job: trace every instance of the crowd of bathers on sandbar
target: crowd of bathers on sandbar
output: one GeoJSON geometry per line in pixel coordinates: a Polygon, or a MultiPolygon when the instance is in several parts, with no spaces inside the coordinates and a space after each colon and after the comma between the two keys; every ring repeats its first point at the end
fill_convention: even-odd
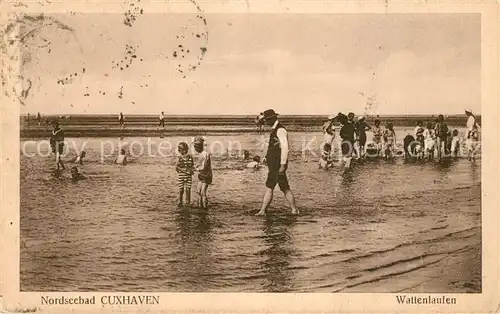
{"type": "MultiPolygon", "coordinates": [[[[367,124],[365,117],[356,118],[354,113],[345,114],[339,113],[329,117],[323,128],[324,139],[318,168],[327,169],[333,166],[333,144],[336,137],[335,122],[340,122],[339,137],[339,148],[342,158],[343,168],[349,171],[352,167],[351,161],[372,157],[389,159],[396,156],[396,134],[392,122],[386,122],[385,129],[381,125],[381,121],[375,118],[373,127],[367,124]],[[367,144],[367,131],[371,131],[373,135],[372,142],[367,144]]],[[[260,156],[251,157],[248,151],[243,151],[243,160],[248,161],[247,168],[260,169],[263,164],[269,169],[265,184],[266,188],[262,206],[256,215],[265,215],[273,197],[273,192],[277,184],[291,207],[292,214],[300,214],[288,181],[287,174],[289,159],[289,145],[288,132],[278,119],[278,114],[271,108],[257,115],[256,123],[261,130],[266,124],[270,129],[269,140],[265,157],[261,160],[260,156]]],[[[425,160],[440,159],[446,156],[456,156],[462,143],[466,142],[470,160],[475,161],[480,127],[471,109],[467,109],[467,133],[464,139],[460,139],[457,130],[449,130],[442,114],[435,121],[429,122],[424,127],[424,123],[419,121],[412,134],[407,134],[403,141],[405,157],[425,160]]],[[[189,144],[183,141],[177,145],[178,157],[175,169],[178,175],[177,181],[178,191],[178,205],[191,207],[191,188],[193,181],[193,174],[197,174],[197,184],[196,193],[198,197],[195,206],[204,209],[208,207],[207,191],[213,181],[212,158],[210,153],[205,150],[206,142],[202,136],[195,136],[192,142],[196,155],[196,160],[190,153],[189,144]]],[[[50,139],[50,144],[56,160],[56,173],[60,173],[65,167],[62,157],[64,149],[64,131],[60,128],[58,120],[52,121],[53,130],[50,139]]],[[[127,165],[126,151],[121,149],[119,154],[114,160],[114,164],[127,165]]],[[[86,178],[75,166],[71,168],[71,179],[78,180],[86,178]]],[[[83,164],[86,153],[83,151],[70,161],[79,165],[83,164]]]]}
{"type": "Polygon", "coordinates": [[[443,115],[439,115],[435,121],[418,121],[413,131],[405,136],[402,142],[403,149],[398,151],[396,133],[392,122],[387,121],[384,128],[379,119],[375,119],[373,126],[368,125],[365,117],[357,118],[354,113],[331,115],[322,127],[324,139],[321,156],[319,163],[319,168],[328,169],[333,165],[333,157],[332,150],[336,137],[335,122],[340,122],[339,132],[340,140],[339,150],[343,159],[344,167],[350,168],[353,159],[378,158],[391,159],[399,155],[409,159],[428,161],[435,160],[439,161],[448,157],[459,157],[462,148],[466,145],[469,161],[475,161],[479,148],[479,133],[480,127],[475,116],[470,109],[466,109],[465,113],[467,117],[467,133],[462,137],[457,129],[450,130],[443,115]],[[372,141],[367,143],[367,131],[372,131],[372,141]]]}

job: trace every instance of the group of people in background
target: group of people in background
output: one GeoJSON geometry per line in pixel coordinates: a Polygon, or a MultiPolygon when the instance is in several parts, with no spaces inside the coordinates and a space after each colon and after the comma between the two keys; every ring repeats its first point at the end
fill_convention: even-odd
{"type": "Polygon", "coordinates": [[[332,152],[336,135],[335,123],[340,122],[339,136],[340,140],[340,149],[345,167],[350,168],[352,158],[358,159],[366,157],[391,159],[397,155],[404,155],[404,157],[425,160],[440,160],[444,157],[458,157],[463,145],[467,146],[469,160],[475,161],[479,145],[479,124],[471,110],[466,108],[465,113],[467,117],[467,132],[464,138],[460,137],[460,133],[457,129],[451,130],[446,123],[443,115],[439,115],[437,119],[426,123],[425,127],[423,121],[418,121],[413,133],[407,134],[403,141],[403,150],[398,150],[396,134],[393,123],[389,121],[385,123],[385,127],[381,127],[381,122],[378,118],[374,120],[373,126],[368,125],[365,117],[356,118],[355,114],[351,112],[346,115],[342,113],[330,116],[322,129],[324,138],[321,155],[318,167],[327,169],[333,165],[332,152]],[[372,131],[372,142],[367,144],[367,131],[372,131]]]}
{"type": "Polygon", "coordinates": [[[475,161],[479,146],[479,133],[480,127],[471,109],[466,109],[465,113],[467,117],[466,132],[465,136],[461,137],[458,129],[451,130],[445,122],[443,115],[439,115],[436,121],[428,121],[424,128],[423,121],[418,121],[413,133],[406,136],[403,142],[405,156],[431,161],[436,157],[438,161],[445,157],[459,157],[461,152],[465,146],[470,161],[475,161]]]}
{"type": "MultiPolygon", "coordinates": [[[[157,129],[160,127],[164,128],[165,126],[165,118],[163,110],[159,115],[158,120],[158,124],[157,129]]],[[[125,117],[122,111],[118,115],[118,122],[121,129],[125,128],[125,117]]],[[[39,111],[36,115],[35,117],[35,121],[38,126],[42,126],[42,117],[39,111]]],[[[28,127],[31,126],[32,120],[31,115],[28,113],[26,117],[26,123],[28,127]]],[[[47,127],[52,123],[50,118],[46,116],[45,121],[45,126],[47,127]]],[[[71,116],[59,116],[60,121],[62,119],[71,119],[71,116]]]]}
{"type": "MultiPolygon", "coordinates": [[[[165,128],[165,120],[164,111],[161,111],[158,118],[158,122],[157,131],[160,127],[165,128]]],[[[122,130],[125,126],[125,118],[123,112],[120,112],[118,118],[119,125],[122,130]]]]}
{"type": "Polygon", "coordinates": [[[345,168],[351,168],[351,164],[352,158],[361,159],[367,154],[373,157],[375,149],[375,156],[380,156],[388,158],[394,155],[396,146],[396,135],[392,122],[387,122],[384,130],[380,125],[381,123],[379,119],[374,120],[374,126],[368,125],[364,116],[357,118],[354,113],[350,112],[346,115],[342,113],[328,117],[328,121],[324,124],[322,129],[324,137],[319,167],[327,169],[333,165],[332,150],[336,136],[335,127],[336,122],[340,123],[339,135],[340,139],[340,148],[345,168]],[[373,137],[371,145],[367,148],[367,131],[372,131],[373,137]]]}
{"type": "MultiPolygon", "coordinates": [[[[335,122],[341,123],[338,133],[340,141],[339,149],[345,169],[350,169],[352,159],[371,157],[391,158],[397,155],[425,160],[440,159],[445,155],[457,156],[465,141],[470,160],[474,161],[477,155],[480,126],[471,110],[466,108],[467,122],[467,132],[464,139],[461,138],[458,130],[450,130],[445,122],[444,115],[439,115],[437,119],[426,123],[419,121],[412,132],[407,134],[403,141],[403,150],[398,151],[396,133],[392,122],[386,122],[385,127],[381,127],[381,121],[377,118],[372,126],[367,123],[365,117],[356,118],[354,113],[331,115],[323,126],[324,141],[319,162],[319,168],[328,169],[334,165],[333,150],[336,135],[335,122]],[[372,134],[372,142],[367,144],[369,130],[372,134]]],[[[278,120],[278,114],[270,109],[259,114],[256,121],[260,129],[265,125],[271,128],[266,155],[262,161],[259,155],[251,157],[248,151],[243,151],[243,160],[248,162],[246,168],[259,169],[263,163],[267,165],[268,173],[265,185],[266,189],[261,209],[256,215],[265,215],[273,197],[273,190],[278,185],[292,209],[293,214],[299,214],[287,177],[289,147],[287,130],[278,120]]],[[[175,169],[178,175],[178,205],[191,205],[191,197],[192,177],[196,172],[198,180],[196,191],[198,197],[197,206],[204,209],[208,207],[207,191],[213,180],[213,176],[211,154],[205,150],[205,139],[196,135],[192,143],[197,156],[196,161],[190,153],[188,142],[180,142],[177,147],[178,157],[175,169]]],[[[56,172],[66,169],[62,157],[64,149],[64,131],[60,128],[58,120],[54,120],[50,143],[56,162],[56,172]]],[[[122,148],[112,163],[127,165],[126,150],[122,148]]],[[[86,154],[84,150],[70,161],[78,165],[83,165],[86,154]]],[[[86,179],[74,165],[71,169],[72,180],[86,179]]],[[[164,126],[164,116],[161,112],[159,126],[164,126]]],[[[122,128],[124,119],[120,112],[119,121],[122,128]]]]}
{"type": "MultiPolygon", "coordinates": [[[[37,126],[41,126],[42,122],[42,118],[40,112],[37,112],[36,116],[35,117],[35,122],[39,125],[37,126]]],[[[30,126],[32,121],[31,118],[30,114],[28,113],[26,117],[26,122],[28,126],[30,126]]]]}

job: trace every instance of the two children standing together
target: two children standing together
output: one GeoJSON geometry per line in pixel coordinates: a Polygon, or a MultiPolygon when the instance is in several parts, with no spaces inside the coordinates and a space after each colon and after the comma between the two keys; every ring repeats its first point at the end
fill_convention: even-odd
{"type": "Polygon", "coordinates": [[[196,191],[198,195],[197,206],[200,208],[206,209],[208,205],[207,191],[209,186],[212,182],[213,176],[211,162],[211,156],[208,152],[204,150],[204,139],[198,135],[193,142],[194,149],[198,154],[196,164],[191,154],[189,154],[189,145],[185,142],[178,143],[178,149],[179,155],[176,167],[176,171],[178,175],[179,201],[179,205],[183,205],[184,197],[185,195],[185,204],[190,206],[191,200],[191,195],[192,177],[195,172],[198,172],[198,180],[199,180],[196,191]]]}

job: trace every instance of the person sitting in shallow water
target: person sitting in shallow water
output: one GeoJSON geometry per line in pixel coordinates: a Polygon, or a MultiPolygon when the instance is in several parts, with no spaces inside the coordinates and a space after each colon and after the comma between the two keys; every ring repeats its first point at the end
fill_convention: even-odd
{"type": "Polygon", "coordinates": [[[79,180],[86,179],[86,177],[82,174],[79,171],[77,167],[72,167],[71,170],[71,179],[74,180],[79,180]]]}
{"type": "Polygon", "coordinates": [[[404,158],[416,157],[414,154],[415,152],[413,147],[412,147],[415,143],[415,139],[413,135],[409,134],[407,134],[403,140],[404,158]]]}
{"type": "Polygon", "coordinates": [[[331,144],[327,143],[325,143],[323,147],[323,148],[319,162],[319,166],[318,164],[319,169],[324,169],[326,170],[332,167],[333,165],[333,161],[331,153],[331,144]]]}
{"type": "Polygon", "coordinates": [[[253,160],[247,164],[246,167],[246,168],[255,169],[259,169],[261,166],[261,160],[260,156],[255,156],[251,159],[253,160]]]}
{"type": "Polygon", "coordinates": [[[114,163],[117,164],[126,165],[127,163],[127,159],[125,151],[125,149],[121,149],[120,154],[115,158],[114,163]]]}

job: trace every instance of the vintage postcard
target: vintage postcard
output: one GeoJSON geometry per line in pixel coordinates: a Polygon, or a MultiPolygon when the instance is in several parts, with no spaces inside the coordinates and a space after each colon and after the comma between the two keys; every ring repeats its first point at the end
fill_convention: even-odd
{"type": "Polygon", "coordinates": [[[491,313],[499,311],[499,97],[499,4],[492,1],[459,2],[323,1],[178,0],[174,1],[17,1],[1,2],[2,58],[1,123],[1,271],[0,308],[7,313],[91,313],[95,312],[234,313],[491,313]]]}

